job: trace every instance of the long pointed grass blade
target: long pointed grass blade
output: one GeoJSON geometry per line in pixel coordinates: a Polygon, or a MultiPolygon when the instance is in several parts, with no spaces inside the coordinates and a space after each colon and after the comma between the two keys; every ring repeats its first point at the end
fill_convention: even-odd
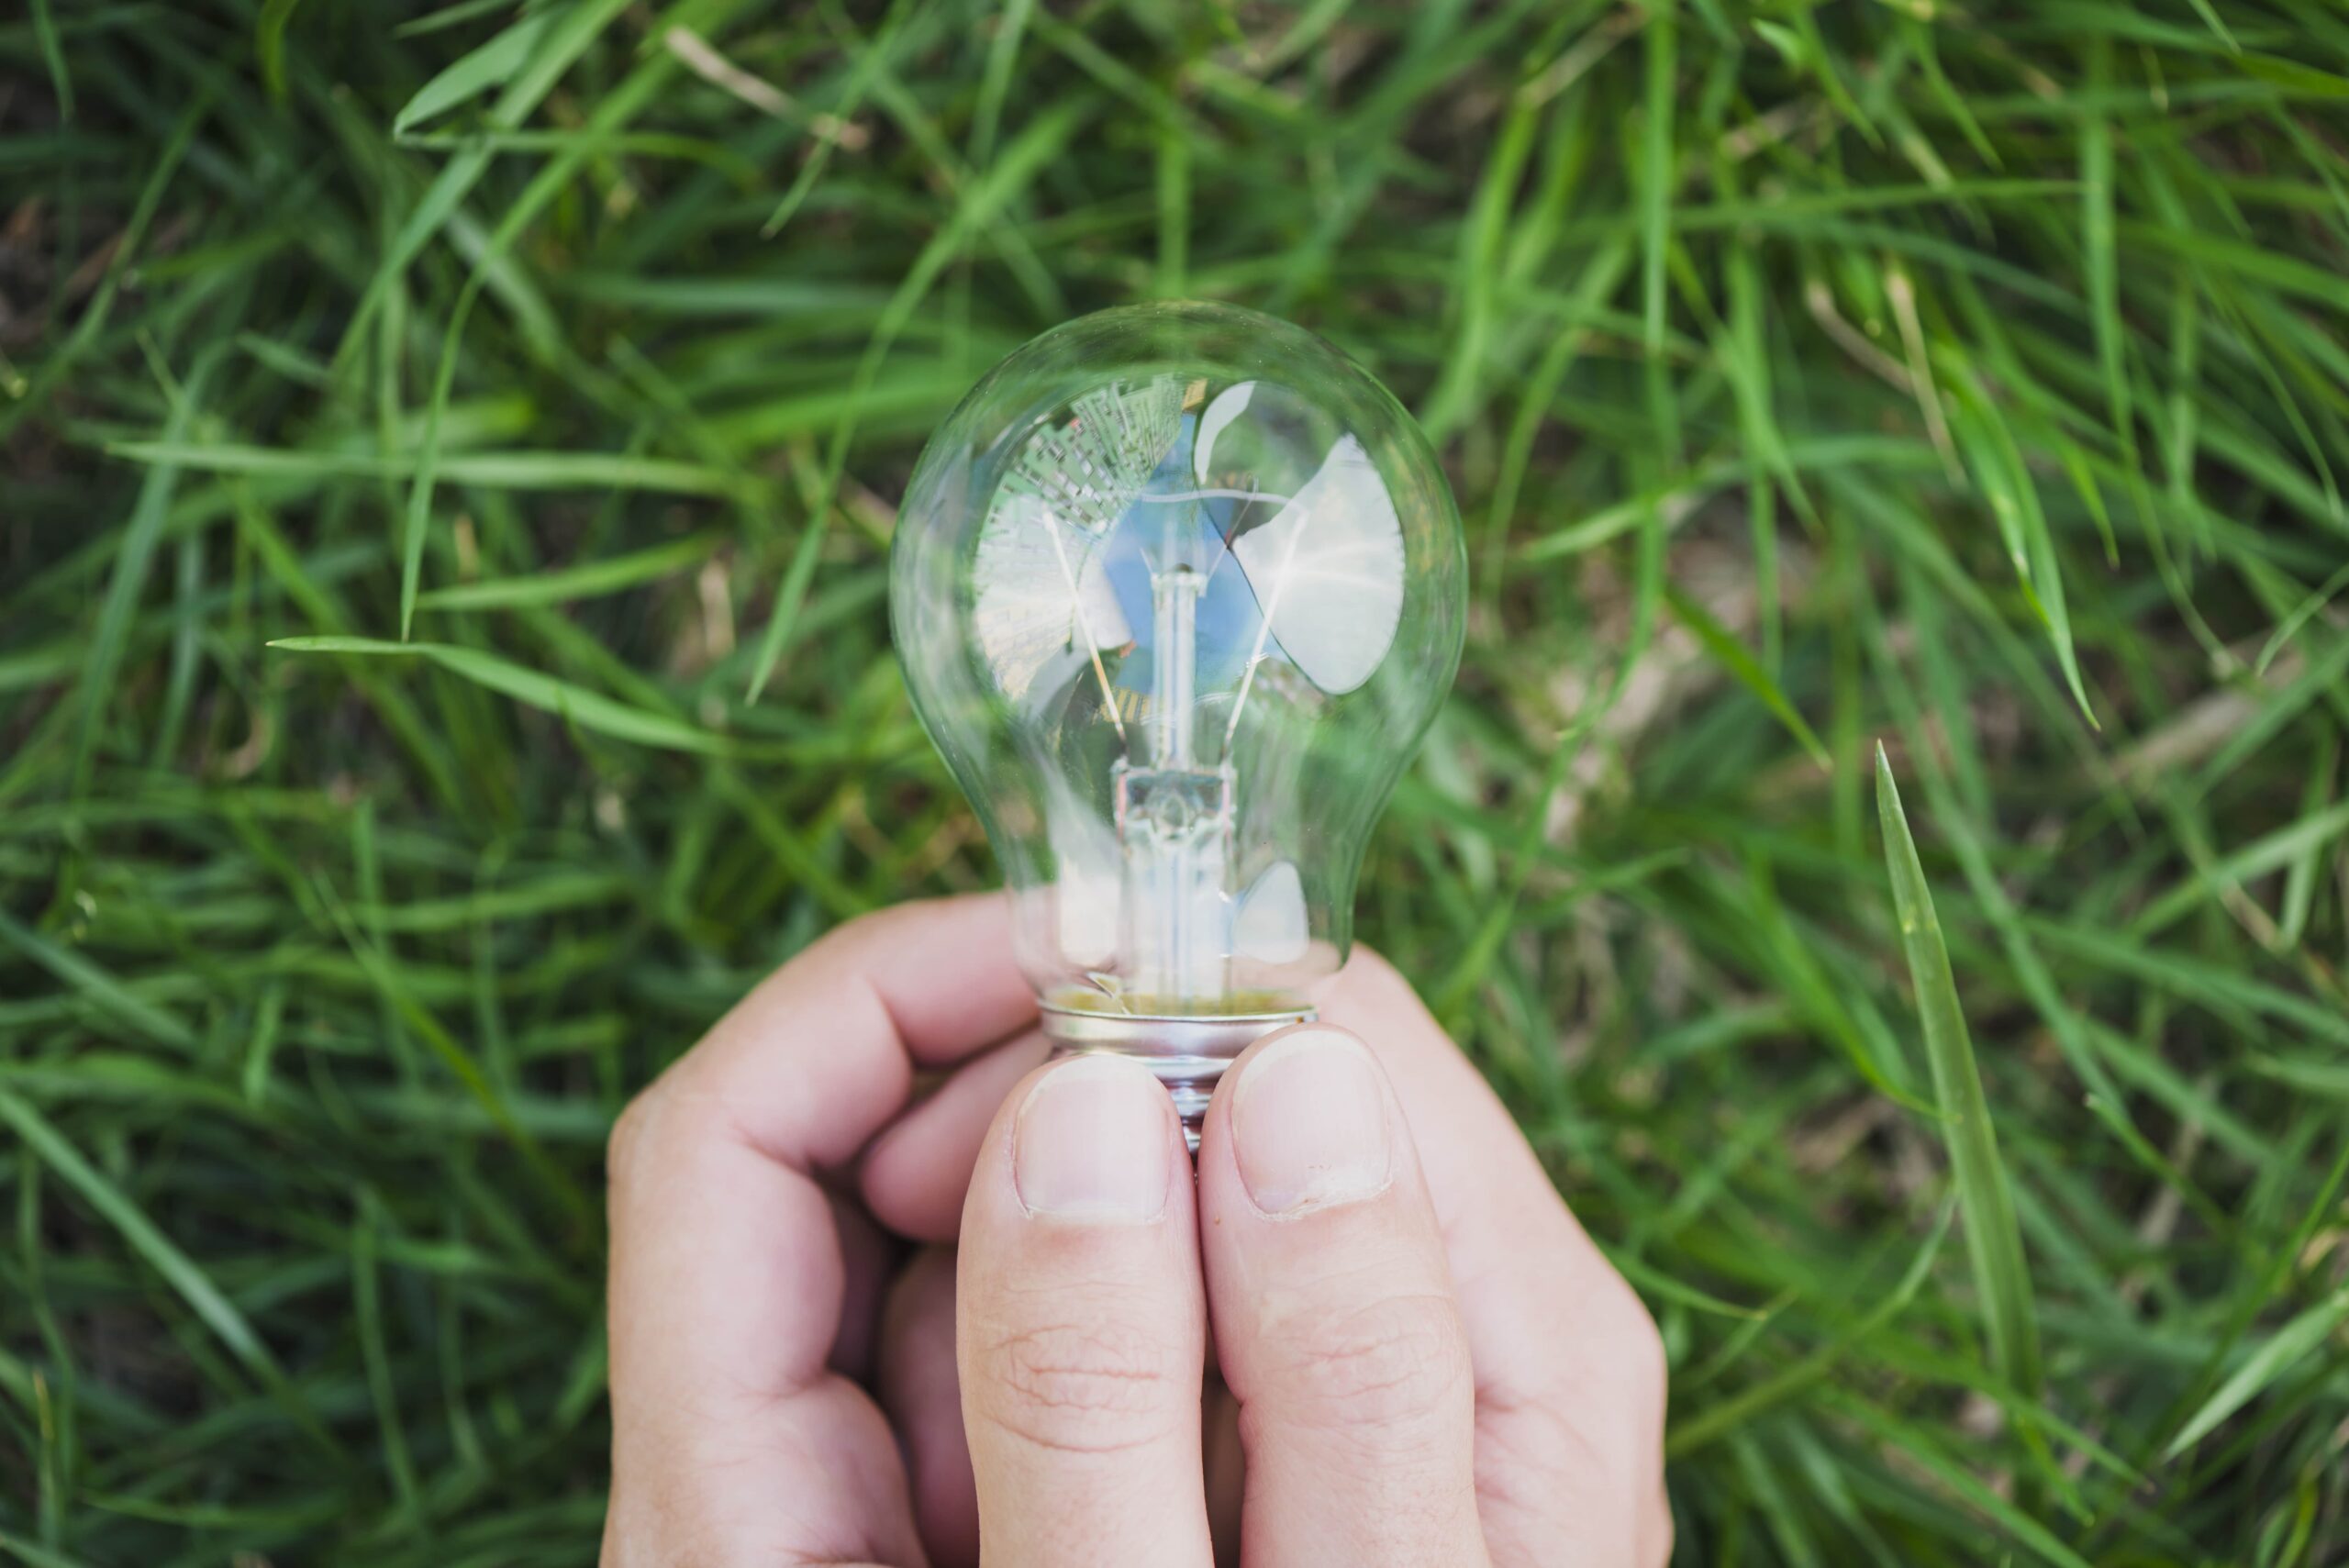
{"type": "Polygon", "coordinates": [[[1969,1256],[1993,1363],[2023,1393],[2036,1392],[2041,1379],[2038,1331],[2031,1282],[2010,1187],[1932,895],[1901,804],[1887,756],[1880,744],[1876,755],[1878,814],[1894,903],[1935,1094],[1943,1117],[1941,1129],[1953,1168],[1969,1256]]]}

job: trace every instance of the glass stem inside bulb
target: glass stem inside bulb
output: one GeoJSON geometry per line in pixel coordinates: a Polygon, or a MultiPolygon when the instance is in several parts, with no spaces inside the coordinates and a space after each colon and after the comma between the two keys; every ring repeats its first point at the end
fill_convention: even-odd
{"type": "Polygon", "coordinates": [[[1161,768],[1188,771],[1193,765],[1193,737],[1197,662],[1197,610],[1204,580],[1186,564],[1156,573],[1152,584],[1153,651],[1152,729],[1154,755],[1161,768]]]}
{"type": "Polygon", "coordinates": [[[1205,579],[1185,562],[1157,572],[1152,580],[1152,659],[1148,766],[1121,759],[1115,770],[1116,817],[1122,858],[1124,947],[1134,958],[1133,989],[1136,1010],[1181,1012],[1228,993],[1226,881],[1231,842],[1233,777],[1228,765],[1202,768],[1195,755],[1197,604],[1205,579]]]}

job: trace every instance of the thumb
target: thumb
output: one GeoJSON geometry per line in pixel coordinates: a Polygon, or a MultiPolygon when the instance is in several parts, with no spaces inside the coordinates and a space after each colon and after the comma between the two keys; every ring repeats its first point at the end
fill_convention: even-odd
{"type": "Polygon", "coordinates": [[[1250,1046],[1219,1086],[1202,1131],[1198,1194],[1219,1362],[1240,1407],[1247,1471],[1241,1554],[1246,1562],[1382,1568],[1438,1562],[1458,1568],[1486,1563],[1474,1462],[1475,1380],[1440,1234],[1402,1110],[1377,1061],[1356,1036],[1326,1024],[1296,1027],[1250,1046]]]}
{"type": "Polygon", "coordinates": [[[1017,1088],[998,1113],[981,1151],[964,1209],[957,1277],[957,1349],[965,1423],[977,1489],[982,1562],[1009,1568],[1208,1568],[1212,1556],[1203,1499],[1200,1419],[1205,1313],[1190,1168],[1175,1111],[1163,1085],[1140,1064],[1111,1056],[1083,1056],[1048,1064],[1017,1088]]]}

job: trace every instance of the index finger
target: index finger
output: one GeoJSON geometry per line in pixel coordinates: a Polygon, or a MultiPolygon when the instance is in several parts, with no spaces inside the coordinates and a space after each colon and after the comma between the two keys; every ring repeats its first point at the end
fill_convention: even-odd
{"type": "Polygon", "coordinates": [[[1008,905],[996,895],[908,905],[853,922],[824,938],[757,987],[628,1108],[613,1136],[608,1162],[610,1360],[617,1518],[625,1495],[666,1498],[649,1514],[729,1519],[768,1499],[799,1551],[881,1557],[874,1516],[875,1493],[904,1487],[885,1427],[856,1390],[826,1374],[847,1282],[839,1235],[818,1172],[842,1165],[906,1103],[917,1066],[948,1065],[1017,1029],[1034,1015],[1033,995],[1013,962],[1008,905]],[[745,1489],[731,1500],[702,1495],[721,1485],[745,1489]],[[811,1469],[804,1478],[774,1473],[796,1462],[811,1469]]]}
{"type": "Polygon", "coordinates": [[[904,1105],[914,1069],[949,1066],[1010,1034],[1035,1017],[1035,998],[1014,960],[1008,902],[999,894],[910,903],[858,918],[827,934],[758,985],[629,1108],[641,1121],[683,1101],[722,1112],[720,1128],[782,1165],[807,1170],[841,1165],[904,1105]]]}

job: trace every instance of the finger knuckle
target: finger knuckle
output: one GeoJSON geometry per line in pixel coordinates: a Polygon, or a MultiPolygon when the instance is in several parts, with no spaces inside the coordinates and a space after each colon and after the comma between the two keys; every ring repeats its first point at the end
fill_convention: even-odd
{"type": "Polygon", "coordinates": [[[1445,1295],[1394,1295],[1297,1328],[1291,1333],[1287,1360],[1297,1398],[1326,1422],[1370,1429],[1406,1429],[1468,1409],[1473,1385],[1464,1337],[1454,1305],[1445,1295]]]}
{"type": "Polygon", "coordinates": [[[1664,1568],[1671,1561],[1675,1541],[1676,1527],[1667,1496],[1660,1484],[1651,1498],[1648,1524],[1642,1537],[1645,1547],[1644,1561],[1645,1568],[1664,1568]]]}
{"type": "Polygon", "coordinates": [[[1078,1453],[1113,1452],[1148,1443],[1169,1429],[1174,1413],[1183,1406],[1179,1373],[1162,1336],[1108,1324],[1063,1320],[1023,1329],[993,1341],[982,1352],[979,1381],[985,1415],[1010,1433],[1038,1446],[1078,1453]]]}
{"type": "Polygon", "coordinates": [[[627,1180],[638,1162],[649,1125],[655,1114],[653,1105],[658,1089],[657,1084],[643,1090],[626,1105],[607,1133],[606,1148],[607,1181],[616,1186],[627,1180]]]}
{"type": "Polygon", "coordinates": [[[1661,1434],[1670,1373],[1668,1351],[1659,1328],[1640,1296],[1619,1275],[1610,1275],[1610,1284],[1599,1298],[1592,1337],[1602,1349],[1601,1357],[1631,1409],[1640,1414],[1642,1429],[1661,1434]]]}
{"type": "Polygon", "coordinates": [[[1654,1506],[1631,1500],[1664,1496],[1663,1429],[1668,1378],[1667,1351],[1654,1320],[1636,1293],[1612,1271],[1590,1285],[1569,1315],[1575,1327],[1570,1354],[1531,1358],[1498,1386],[1479,1392],[1480,1433],[1492,1440],[1497,1460],[1489,1479],[1500,1500],[1533,1516],[1554,1510],[1560,1499],[1572,1497],[1591,1519],[1612,1519],[1644,1541],[1653,1524],[1638,1517],[1653,1511],[1654,1506]]]}
{"type": "Polygon", "coordinates": [[[905,929],[919,927],[933,916],[941,900],[914,900],[859,914],[832,927],[813,941],[803,957],[823,955],[829,959],[874,949],[885,949],[899,941],[905,929]]]}

